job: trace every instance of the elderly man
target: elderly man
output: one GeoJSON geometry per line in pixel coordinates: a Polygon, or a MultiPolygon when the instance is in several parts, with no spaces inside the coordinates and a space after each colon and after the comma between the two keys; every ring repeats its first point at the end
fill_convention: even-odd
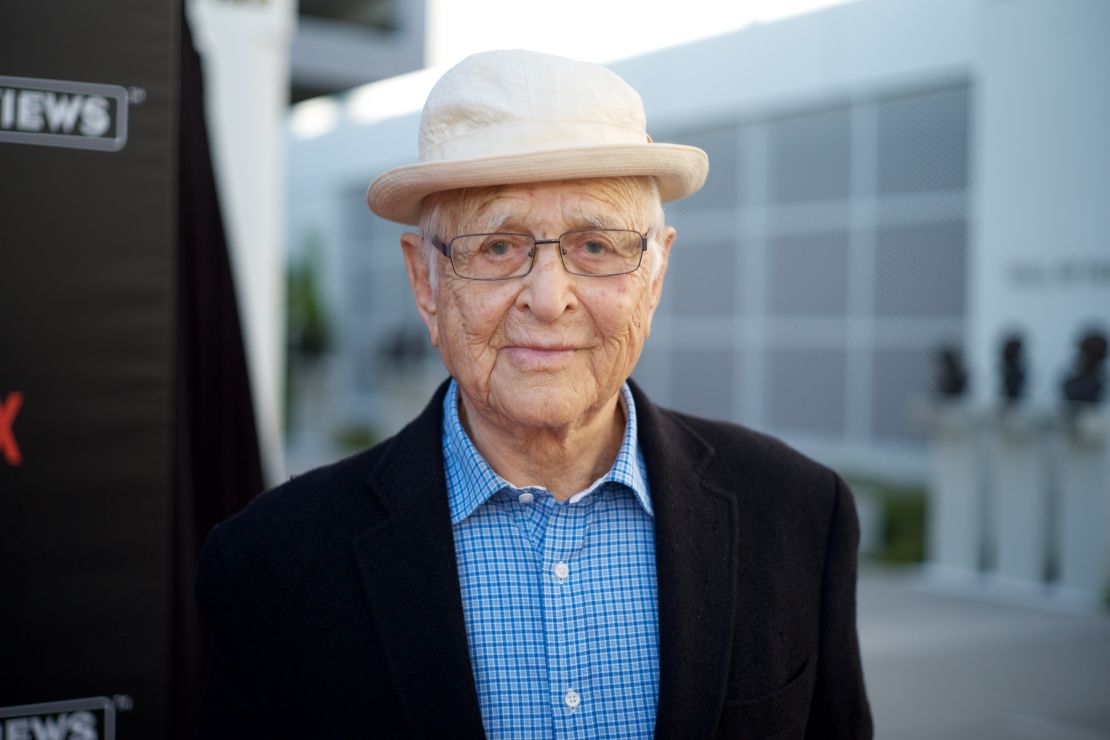
{"type": "Polygon", "coordinates": [[[395,437],[366,452],[291,480],[213,531],[202,556],[196,587],[212,646],[203,720],[206,735],[333,737],[610,737],[861,738],[872,734],[855,630],[856,519],[850,493],[836,475],[774,440],[737,426],[656,408],[629,379],[649,333],[677,233],[664,223],[661,203],[689,195],[703,184],[708,162],[699,149],[650,142],[638,94],[605,68],[529,52],[492,52],[471,57],[447,73],[429,96],[420,125],[421,162],[386,172],[368,190],[369,207],[385,218],[421,227],[401,240],[417,309],[450,376],[421,415],[395,437]]]}

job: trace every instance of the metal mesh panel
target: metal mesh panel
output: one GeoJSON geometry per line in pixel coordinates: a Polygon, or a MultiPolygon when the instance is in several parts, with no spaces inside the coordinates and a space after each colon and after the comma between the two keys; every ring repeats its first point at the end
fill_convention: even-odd
{"type": "Polygon", "coordinates": [[[733,241],[715,241],[684,245],[682,253],[672,253],[667,272],[668,294],[667,300],[670,310],[676,314],[722,314],[731,315],[735,309],[737,288],[735,284],[737,249],[733,241]]]}
{"type": "Polygon", "coordinates": [[[927,430],[916,416],[917,404],[929,396],[933,372],[933,352],[926,348],[901,348],[877,349],[873,356],[871,427],[873,437],[909,441],[924,441],[927,436],[927,430]]]}
{"type": "Polygon", "coordinates": [[[361,392],[373,391],[382,386],[382,376],[380,357],[375,348],[368,345],[363,344],[348,353],[350,367],[352,387],[361,392]]]}
{"type": "Polygon", "coordinates": [[[364,191],[352,188],[343,193],[342,200],[344,212],[346,234],[350,242],[367,241],[373,237],[376,223],[385,223],[370,211],[364,200],[364,191]]]}
{"type": "Polygon", "coordinates": [[[398,234],[401,226],[380,218],[370,211],[366,204],[365,197],[366,188],[361,182],[351,186],[343,195],[343,202],[345,213],[347,235],[351,241],[368,241],[376,238],[380,238],[396,230],[398,234]]]}
{"type": "Polygon", "coordinates": [[[367,309],[367,313],[378,319],[407,318],[415,312],[407,277],[403,272],[387,269],[375,269],[353,276],[348,284],[352,297],[361,296],[360,300],[367,309]]]}
{"type": "Polygon", "coordinates": [[[673,356],[670,403],[677,409],[688,413],[717,418],[730,416],[733,402],[733,354],[730,347],[718,348],[676,350],[673,356]]]}
{"type": "Polygon", "coordinates": [[[880,194],[898,194],[929,191],[965,189],[967,181],[968,140],[968,92],[966,87],[936,91],[880,101],[878,105],[878,186],[880,194]]]}
{"type": "Polygon", "coordinates": [[[882,227],[877,232],[875,301],[877,317],[929,318],[934,317],[961,317],[965,314],[966,276],[966,224],[962,222],[942,222],[882,227]]]}
{"type": "Polygon", "coordinates": [[[848,235],[844,233],[822,233],[800,236],[780,237],[771,241],[769,255],[770,271],[769,312],[776,316],[843,316],[847,310],[848,284],[848,235]]]}
{"type": "Polygon", "coordinates": [[[769,123],[768,139],[770,203],[793,203],[814,200],[839,199],[848,198],[850,190],[850,112],[846,107],[779,119],[769,123]]]}
{"type": "Polygon", "coordinates": [[[669,353],[664,350],[658,348],[649,341],[633,372],[632,377],[655,402],[670,406],[669,393],[669,388],[666,383],[667,369],[666,364],[669,359],[669,353]]]}
{"type": "Polygon", "coordinates": [[[351,189],[344,201],[346,236],[343,245],[343,266],[342,282],[344,310],[344,354],[354,389],[364,392],[379,391],[387,372],[398,363],[410,365],[419,357],[428,354],[427,339],[412,298],[400,246],[400,234],[416,228],[379,219],[365,207],[364,190],[361,184],[351,189]]]}
{"type": "Polygon", "coordinates": [[[710,130],[677,133],[672,136],[658,136],[656,140],[699,147],[707,152],[710,166],[706,184],[699,192],[673,206],[683,209],[735,207],[742,200],[739,161],[739,131],[734,125],[710,130]]]}
{"type": "Polygon", "coordinates": [[[843,349],[788,348],[770,349],[767,355],[767,380],[768,384],[767,419],[776,429],[838,435],[843,433],[845,422],[845,385],[846,355],[843,349]]]}
{"type": "Polygon", "coordinates": [[[346,270],[344,278],[344,290],[346,301],[345,315],[350,323],[360,323],[374,313],[374,301],[377,293],[373,288],[375,271],[367,268],[346,270]]]}
{"type": "Polygon", "coordinates": [[[343,246],[343,284],[348,310],[356,324],[362,324],[370,317],[385,318],[395,316],[402,317],[411,313],[407,278],[400,248],[400,234],[412,228],[380,219],[368,210],[363,199],[363,189],[350,190],[344,201],[346,236],[343,246]]]}
{"type": "Polygon", "coordinates": [[[372,259],[379,264],[385,264],[399,273],[404,273],[404,266],[400,243],[400,236],[407,231],[416,231],[417,228],[393,223],[371,216],[371,222],[370,237],[367,242],[371,252],[372,259]]]}

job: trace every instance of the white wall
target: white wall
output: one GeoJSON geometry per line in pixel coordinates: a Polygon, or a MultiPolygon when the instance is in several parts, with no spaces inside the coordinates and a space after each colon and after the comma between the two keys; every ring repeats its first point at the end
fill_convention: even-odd
{"type": "Polygon", "coordinates": [[[1106,74],[1110,67],[1110,3],[1103,0],[1009,0],[984,4],[976,72],[978,104],[973,145],[977,200],[972,212],[977,230],[973,252],[970,350],[978,383],[979,399],[997,397],[997,345],[1000,333],[1012,327],[1023,328],[1030,365],[1032,402],[1041,407],[1056,403],[1061,378],[1072,358],[1075,335],[1086,322],[1097,321],[1110,330],[1110,97],[1106,74]]]}
{"type": "Polygon", "coordinates": [[[243,3],[220,0],[191,0],[188,9],[196,43],[204,64],[209,129],[215,169],[239,303],[265,477],[271,485],[283,479],[282,414],[285,325],[284,285],[285,129],[288,102],[289,48],[295,21],[295,0],[272,0],[262,3],[243,3]]]}
{"type": "Polygon", "coordinates": [[[912,86],[916,82],[965,75],[973,58],[978,3],[965,0],[862,0],[779,22],[755,27],[609,65],[643,95],[650,129],[671,126],[672,119],[686,124],[726,112],[732,115],[819,104],[890,87],[912,86]]]}

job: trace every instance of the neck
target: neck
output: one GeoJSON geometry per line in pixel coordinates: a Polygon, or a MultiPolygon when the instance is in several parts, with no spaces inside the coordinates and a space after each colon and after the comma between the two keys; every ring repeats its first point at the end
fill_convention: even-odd
{"type": "Polygon", "coordinates": [[[625,415],[619,392],[597,410],[573,425],[527,429],[505,427],[472,411],[464,395],[460,392],[460,420],[476,448],[495,472],[515,487],[539,486],[549,490],[557,501],[564,501],[586,488],[609,470],[616,458],[624,435],[625,415]]]}

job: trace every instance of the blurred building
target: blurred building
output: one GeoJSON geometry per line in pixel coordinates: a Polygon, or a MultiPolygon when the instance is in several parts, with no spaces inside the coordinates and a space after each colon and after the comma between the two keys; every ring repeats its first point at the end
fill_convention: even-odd
{"type": "MultiPolygon", "coordinates": [[[[653,139],[701,146],[710,155],[710,178],[702,193],[665,209],[679,233],[652,338],[634,375],[659,403],[768,430],[846,472],[922,480],[926,475],[928,429],[919,410],[933,395],[936,350],[954,344],[969,358],[973,397],[982,405],[996,397],[996,346],[1003,331],[1020,327],[1031,349],[1030,403],[1052,406],[1074,335],[1091,322],[1110,324],[1110,252],[1105,239],[1110,165],[1102,141],[1110,116],[1100,76],[1110,66],[1105,39],[1110,5],[1095,1],[860,0],[839,7],[621,61],[611,67],[643,94],[653,139]]],[[[437,74],[422,72],[295,108],[291,120],[288,236],[293,256],[319,245],[321,285],[335,331],[324,399],[310,417],[332,428],[370,420],[376,435],[388,434],[413,414],[443,373],[412,304],[397,239],[405,229],[370,215],[362,198],[369,180],[389,167],[416,160],[417,108],[437,74]]]]}
{"type": "Polygon", "coordinates": [[[358,85],[420,69],[425,66],[425,1],[420,0],[297,0],[298,19],[290,54],[292,102],[347,90],[358,85]]]}

